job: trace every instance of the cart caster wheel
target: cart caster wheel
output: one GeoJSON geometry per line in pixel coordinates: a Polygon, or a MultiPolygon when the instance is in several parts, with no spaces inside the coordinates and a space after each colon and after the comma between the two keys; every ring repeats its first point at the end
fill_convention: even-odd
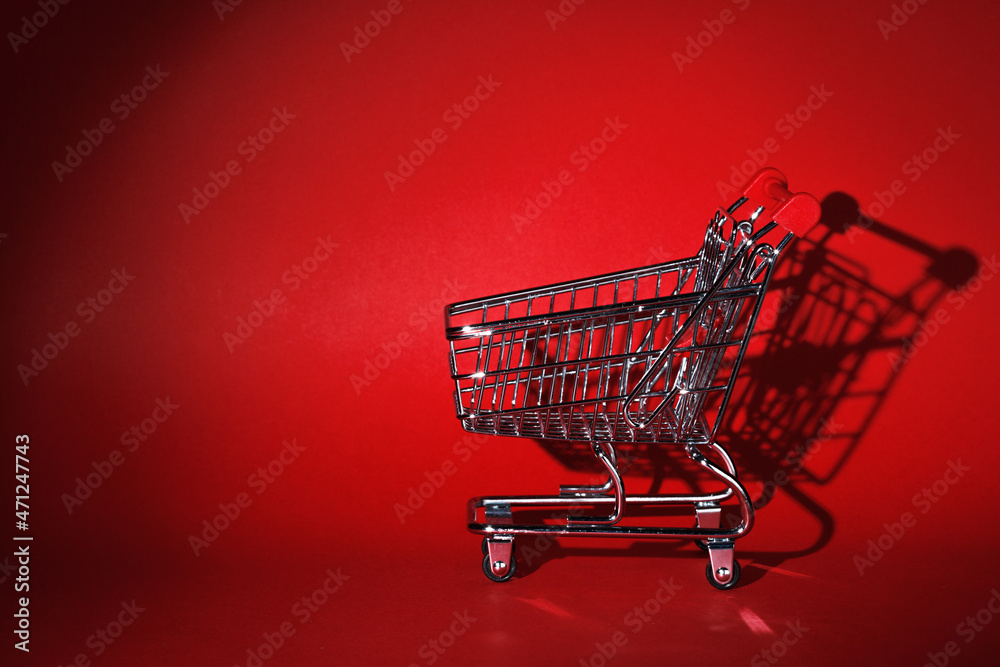
{"type": "Polygon", "coordinates": [[[516,570],[516,560],[512,555],[509,563],[503,563],[503,561],[497,561],[497,563],[491,563],[488,554],[483,558],[483,570],[486,576],[492,581],[500,583],[510,580],[513,576],[516,570]],[[501,567],[494,568],[493,565],[500,565],[501,567]]]}
{"type": "Polygon", "coordinates": [[[489,538],[484,536],[481,543],[481,551],[484,556],[488,555],[489,551],[488,552],[489,538]]]}
{"type": "Polygon", "coordinates": [[[712,586],[720,590],[727,590],[733,588],[737,583],[740,577],[740,566],[737,560],[733,559],[733,570],[731,578],[725,583],[718,583],[713,575],[711,563],[706,565],[706,577],[712,586]]]}

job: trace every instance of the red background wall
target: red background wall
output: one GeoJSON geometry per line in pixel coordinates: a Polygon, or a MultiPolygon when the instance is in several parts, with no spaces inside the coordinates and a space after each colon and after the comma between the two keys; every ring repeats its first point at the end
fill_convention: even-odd
{"type": "MultiPolygon", "coordinates": [[[[201,664],[248,665],[267,634],[294,629],[264,664],[603,664],[602,648],[621,664],[692,663],[805,664],[979,662],[997,650],[1000,623],[981,625],[996,590],[993,473],[996,466],[996,227],[991,218],[996,146],[996,7],[991,3],[792,2],[610,3],[560,4],[408,2],[348,61],[342,46],[387,3],[242,3],[220,14],[219,3],[72,2],[31,32],[36,3],[18,0],[0,11],[3,32],[23,32],[4,56],[6,138],[0,304],[6,322],[3,493],[13,497],[14,436],[30,434],[30,657],[12,649],[15,574],[3,561],[4,651],[21,664],[201,664]],[[466,443],[453,411],[441,310],[446,302],[692,255],[714,208],[733,199],[718,185],[749,160],[784,169],[793,187],[827,199],[823,225],[798,250],[821,246],[849,263],[882,318],[838,349],[858,369],[839,409],[857,419],[759,512],[757,528],[738,547],[744,581],[733,591],[718,592],[704,582],[704,556],[690,544],[563,541],[499,586],[481,575],[478,539],[463,529],[465,498],[486,492],[547,493],[559,483],[597,479],[537,442],[492,438],[466,443]],[[566,168],[574,178],[537,218],[518,229],[515,217],[566,168]],[[445,139],[400,184],[384,176],[439,128],[445,139]],[[189,539],[237,499],[246,506],[212,542],[195,550],[189,539]],[[454,472],[403,522],[394,508],[443,468],[454,472]],[[277,289],[281,300],[240,344],[224,337],[277,289]],[[324,584],[328,570],[350,577],[307,617],[298,603],[324,584]],[[101,127],[113,127],[70,172],[52,165],[101,127]],[[662,580],[681,588],[636,629],[635,607],[654,599],[662,580]],[[576,152],[601,133],[610,118],[621,132],[593,161],[576,152]],[[496,83],[460,124],[446,111],[475,93],[482,78],[496,83]],[[143,610],[110,645],[100,639],[131,601],[143,610]],[[17,370],[51,340],[65,345],[34,375],[17,370]],[[78,504],[65,500],[97,468],[112,472],[78,504]],[[858,204],[880,222],[865,233],[843,233],[858,204]],[[891,547],[860,574],[858,563],[880,539],[891,547]],[[153,417],[146,440],[122,442],[123,433],[153,417]],[[116,270],[134,276],[118,294],[103,292],[116,270]],[[258,151],[245,142],[269,125],[278,131],[258,151]],[[296,284],[294,267],[311,255],[313,272],[296,284]],[[126,118],[121,100],[146,80],[126,118]],[[198,200],[214,172],[225,186],[198,200]],[[899,534],[893,524],[907,511],[915,521],[899,534]],[[103,311],[88,313],[86,298],[104,299],[103,311]],[[968,471],[940,483],[957,460],[968,471]],[[909,352],[896,374],[891,354],[909,352]]],[[[770,444],[738,436],[762,420],[750,411],[729,432],[754,495],[779,466],[770,444]]],[[[776,356],[756,369],[790,401],[811,400],[814,358],[776,356]]],[[[800,432],[780,441],[792,449],[816,434],[800,432]]]]}

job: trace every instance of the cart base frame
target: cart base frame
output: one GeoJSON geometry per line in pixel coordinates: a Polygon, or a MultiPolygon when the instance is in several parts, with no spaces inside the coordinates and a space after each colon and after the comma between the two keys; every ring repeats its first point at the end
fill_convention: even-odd
{"type": "Polygon", "coordinates": [[[559,496],[483,496],[470,499],[467,506],[468,530],[473,533],[483,535],[484,573],[493,581],[502,582],[512,578],[516,569],[513,544],[518,536],[543,535],[554,537],[613,537],[693,540],[710,555],[705,576],[715,588],[728,589],[736,585],[740,570],[735,554],[735,541],[749,532],[753,525],[754,509],[746,489],[739,480],[735,466],[728,452],[718,443],[712,442],[705,445],[721,460],[722,467],[708,459],[694,443],[685,446],[688,456],[725,485],[724,489],[713,493],[695,494],[662,494],[630,495],[625,493],[613,444],[608,442],[592,442],[594,453],[608,473],[608,481],[600,486],[561,486],[559,496]],[[693,505],[695,524],[694,528],[618,525],[628,506],[693,505]],[[565,524],[514,524],[514,509],[555,507],[568,510],[565,524]],[[742,515],[740,524],[731,528],[721,528],[722,502],[732,497],[736,500],[742,515]],[[612,512],[607,516],[594,517],[577,515],[574,511],[597,506],[611,506],[612,512]]]}

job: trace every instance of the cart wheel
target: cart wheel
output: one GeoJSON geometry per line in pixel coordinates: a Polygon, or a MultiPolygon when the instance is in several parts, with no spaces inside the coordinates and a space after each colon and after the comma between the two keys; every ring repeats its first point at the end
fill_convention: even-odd
{"type": "Polygon", "coordinates": [[[720,590],[727,590],[733,588],[737,583],[740,577],[740,566],[738,561],[734,559],[733,562],[733,571],[732,576],[728,582],[721,584],[714,579],[711,563],[706,565],[706,577],[712,586],[720,590]]]}
{"type": "Polygon", "coordinates": [[[506,571],[500,574],[496,574],[493,569],[488,555],[484,556],[482,568],[485,574],[491,581],[501,583],[510,580],[513,576],[516,570],[516,558],[512,555],[509,564],[506,565],[506,571]]]}
{"type": "Polygon", "coordinates": [[[481,550],[484,556],[488,555],[488,551],[489,539],[488,537],[483,537],[481,544],[481,550]]]}

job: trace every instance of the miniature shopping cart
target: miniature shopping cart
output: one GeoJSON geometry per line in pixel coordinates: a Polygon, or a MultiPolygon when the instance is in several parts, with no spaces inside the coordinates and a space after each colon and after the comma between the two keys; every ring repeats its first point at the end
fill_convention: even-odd
{"type": "Polygon", "coordinates": [[[586,443],[609,477],[602,486],[562,486],[556,496],[476,497],[468,502],[468,529],[483,536],[483,571],[492,581],[507,581],[515,573],[514,541],[524,535],[692,539],[709,553],[706,577],[715,588],[728,589],[738,582],[740,570],[734,555],[735,541],[753,528],[753,506],[730,455],[715,439],[779,254],[796,235],[802,236],[819,220],[820,206],[809,193],[789,193],[785,176],[770,167],[755,174],[736,203],[711,217],[700,253],[692,258],[449,305],[445,311],[456,411],[465,430],[478,433],[586,443]],[[676,446],[723,488],[706,493],[627,495],[616,446],[676,446]],[[658,505],[692,505],[695,527],[651,527],[624,520],[627,510],[658,505]],[[557,519],[518,524],[514,512],[534,513],[555,508],[557,519]],[[738,504],[740,517],[728,527],[721,526],[723,502],[732,499],[738,504]],[[786,232],[776,246],[764,241],[780,225],[786,232]]]}

